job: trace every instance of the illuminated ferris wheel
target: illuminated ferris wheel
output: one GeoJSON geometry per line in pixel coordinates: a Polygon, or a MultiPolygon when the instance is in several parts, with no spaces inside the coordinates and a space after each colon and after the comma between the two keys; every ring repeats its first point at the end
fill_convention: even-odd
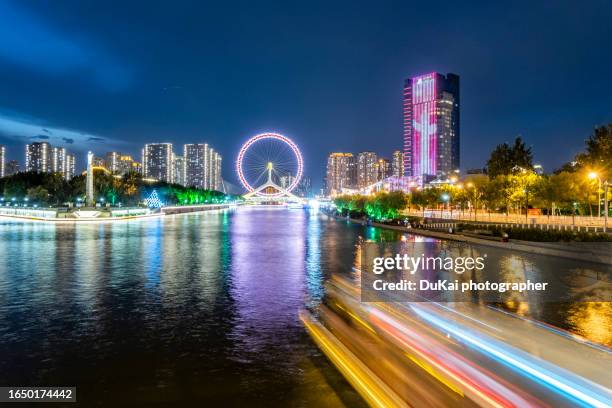
{"type": "Polygon", "coordinates": [[[297,187],[302,176],[303,168],[303,161],[301,153],[295,143],[287,137],[277,133],[263,133],[252,137],[241,147],[236,164],[236,170],[241,183],[250,194],[262,197],[277,197],[289,194],[297,187]]]}

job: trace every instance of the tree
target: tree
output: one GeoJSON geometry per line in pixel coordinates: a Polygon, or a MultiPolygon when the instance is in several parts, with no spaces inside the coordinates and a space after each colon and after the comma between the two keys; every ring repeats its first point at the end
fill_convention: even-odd
{"type": "Polygon", "coordinates": [[[529,170],[533,169],[533,156],[531,148],[526,146],[521,137],[520,136],[515,139],[514,144],[511,150],[511,156],[513,164],[513,169],[516,173],[516,168],[522,169],[529,170]]]}
{"type": "Polygon", "coordinates": [[[531,148],[526,146],[521,137],[520,136],[516,138],[512,147],[505,143],[499,145],[493,150],[489,159],[487,162],[488,173],[492,179],[500,175],[507,175],[521,170],[522,169],[529,170],[533,168],[533,158],[531,148]]]}
{"type": "Polygon", "coordinates": [[[612,123],[604,126],[596,127],[593,132],[585,142],[586,146],[585,152],[577,154],[572,162],[567,163],[560,168],[557,173],[564,171],[569,172],[576,172],[586,169],[589,171],[597,171],[602,179],[609,179],[612,175],[612,123]]]}
{"type": "Polygon", "coordinates": [[[489,159],[487,162],[487,170],[489,175],[494,178],[500,175],[504,175],[510,173],[513,166],[512,161],[512,153],[511,149],[507,143],[502,143],[504,144],[499,145],[492,151],[489,159]]]}
{"type": "Polygon", "coordinates": [[[607,179],[612,175],[612,124],[607,124],[609,125],[595,128],[594,132],[586,141],[586,152],[577,155],[576,160],[581,167],[588,167],[593,171],[600,173],[600,177],[607,179]]]}
{"type": "Polygon", "coordinates": [[[29,188],[27,191],[27,197],[30,201],[34,203],[47,204],[49,200],[49,191],[44,187],[39,185],[39,186],[29,188]]]}

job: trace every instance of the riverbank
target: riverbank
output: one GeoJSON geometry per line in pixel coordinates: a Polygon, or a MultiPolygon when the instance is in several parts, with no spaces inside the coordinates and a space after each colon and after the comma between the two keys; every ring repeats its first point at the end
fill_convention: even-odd
{"type": "Polygon", "coordinates": [[[176,215],[224,209],[230,208],[230,204],[206,204],[208,205],[184,206],[164,207],[160,208],[159,212],[154,213],[131,215],[113,216],[105,214],[101,216],[90,217],[84,216],[78,217],[46,217],[11,214],[0,214],[0,219],[7,219],[17,221],[28,221],[67,224],[82,223],[99,223],[118,222],[131,220],[155,219],[169,215],[176,215]]]}
{"type": "MultiPolygon", "coordinates": [[[[611,244],[607,243],[577,243],[537,242],[514,240],[507,242],[477,237],[460,233],[449,233],[438,231],[427,230],[418,228],[410,228],[373,222],[372,221],[371,226],[440,239],[456,241],[530,253],[551,256],[588,262],[593,262],[612,265],[612,255],[610,250],[611,244]]],[[[356,224],[362,224],[363,220],[350,218],[349,221],[356,224]]],[[[346,220],[346,217],[336,216],[335,219],[346,220]]]]}

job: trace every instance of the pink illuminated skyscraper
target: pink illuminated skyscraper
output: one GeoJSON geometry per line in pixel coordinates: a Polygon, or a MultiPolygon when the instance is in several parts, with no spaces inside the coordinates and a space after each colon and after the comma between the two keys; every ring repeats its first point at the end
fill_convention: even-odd
{"type": "Polygon", "coordinates": [[[436,72],[407,79],[404,88],[404,163],[405,175],[414,177],[426,182],[435,178],[446,178],[455,170],[459,169],[460,161],[459,147],[460,138],[459,115],[460,110],[459,95],[459,76],[450,73],[445,76],[436,72]]]}

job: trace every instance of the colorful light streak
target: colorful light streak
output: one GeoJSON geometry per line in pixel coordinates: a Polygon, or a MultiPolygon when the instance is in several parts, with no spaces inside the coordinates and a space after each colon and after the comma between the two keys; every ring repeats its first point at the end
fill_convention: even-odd
{"type": "Polygon", "coordinates": [[[355,356],[344,346],[326,329],[321,325],[313,320],[306,312],[301,312],[300,317],[307,330],[315,342],[338,369],[342,372],[345,377],[364,399],[368,402],[370,406],[384,408],[402,407],[406,406],[405,402],[398,396],[373,373],[355,356]]]}
{"type": "Polygon", "coordinates": [[[412,305],[410,307],[419,317],[461,340],[466,344],[484,352],[510,367],[539,381],[547,387],[584,405],[603,408],[612,406],[612,399],[608,390],[598,385],[576,376],[562,369],[539,359],[535,363],[520,355],[524,353],[509,346],[505,346],[492,340],[487,340],[482,336],[471,333],[445,321],[412,305]]]}
{"type": "Polygon", "coordinates": [[[499,407],[533,406],[534,402],[524,398],[517,392],[511,389],[492,373],[479,369],[470,362],[431,339],[408,329],[404,324],[392,317],[386,312],[372,307],[367,308],[371,315],[373,324],[384,332],[397,343],[418,356],[429,364],[455,388],[461,389],[463,393],[471,399],[486,406],[499,407]]]}

